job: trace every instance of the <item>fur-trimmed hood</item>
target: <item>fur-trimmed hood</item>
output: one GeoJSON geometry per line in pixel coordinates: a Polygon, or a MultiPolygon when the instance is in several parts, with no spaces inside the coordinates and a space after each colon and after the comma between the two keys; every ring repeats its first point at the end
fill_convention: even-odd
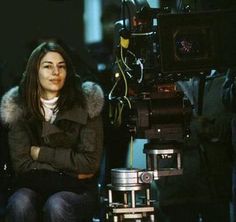
{"type": "MultiPolygon", "coordinates": [[[[19,87],[17,86],[12,88],[4,94],[1,100],[0,113],[1,121],[5,124],[9,124],[13,123],[22,116],[23,112],[22,108],[19,105],[18,101],[19,90],[18,92],[19,87]]],[[[95,83],[90,81],[87,81],[82,84],[82,89],[86,98],[87,110],[89,117],[92,118],[98,116],[101,112],[103,108],[104,102],[104,94],[102,89],[99,85],[95,83]]]]}

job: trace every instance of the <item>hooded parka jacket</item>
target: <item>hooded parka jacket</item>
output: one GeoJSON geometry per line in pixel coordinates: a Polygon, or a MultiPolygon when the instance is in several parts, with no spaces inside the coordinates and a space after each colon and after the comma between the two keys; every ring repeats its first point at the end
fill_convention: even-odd
{"type": "Polygon", "coordinates": [[[100,114],[102,110],[104,102],[104,97],[103,92],[100,86],[92,82],[83,82],[82,87],[86,100],[86,104],[85,108],[75,106],[70,109],[63,112],[59,111],[53,123],[39,121],[32,118],[28,119],[23,117],[23,110],[19,98],[18,87],[15,87],[6,92],[1,101],[1,121],[8,126],[8,132],[9,150],[12,166],[17,176],[22,175],[28,172],[45,170],[51,172],[57,172],[77,178],[81,175],[88,174],[94,175],[98,172],[103,148],[103,124],[100,114]],[[40,147],[39,155],[37,160],[33,160],[30,154],[31,145],[40,147]]]}

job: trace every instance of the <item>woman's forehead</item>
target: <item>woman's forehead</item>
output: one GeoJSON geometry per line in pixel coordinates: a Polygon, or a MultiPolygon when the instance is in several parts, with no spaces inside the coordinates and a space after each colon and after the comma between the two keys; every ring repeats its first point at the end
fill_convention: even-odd
{"type": "Polygon", "coordinates": [[[50,62],[65,62],[65,61],[61,54],[57,52],[48,52],[42,57],[41,62],[41,63],[50,62]]]}

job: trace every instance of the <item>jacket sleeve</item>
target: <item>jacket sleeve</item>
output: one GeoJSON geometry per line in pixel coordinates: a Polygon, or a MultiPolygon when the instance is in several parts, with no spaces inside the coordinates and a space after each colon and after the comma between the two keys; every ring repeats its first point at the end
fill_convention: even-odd
{"type": "Polygon", "coordinates": [[[11,159],[11,163],[15,173],[18,174],[35,169],[42,169],[57,170],[49,163],[41,163],[32,159],[30,155],[31,141],[30,137],[29,132],[26,125],[23,120],[20,120],[10,125],[8,131],[8,135],[9,151],[11,159]]]}
{"type": "Polygon", "coordinates": [[[51,163],[54,167],[63,171],[71,172],[76,173],[96,173],[99,169],[103,148],[103,125],[102,118],[103,117],[99,116],[88,120],[87,125],[83,126],[80,132],[79,140],[77,145],[77,149],[70,149],[45,147],[41,147],[38,159],[39,162],[46,163],[51,163]]]}
{"type": "Polygon", "coordinates": [[[225,80],[223,85],[222,92],[222,101],[225,106],[225,107],[229,108],[232,112],[236,112],[236,77],[235,79],[236,74],[236,70],[234,69],[228,69],[225,80]]]}

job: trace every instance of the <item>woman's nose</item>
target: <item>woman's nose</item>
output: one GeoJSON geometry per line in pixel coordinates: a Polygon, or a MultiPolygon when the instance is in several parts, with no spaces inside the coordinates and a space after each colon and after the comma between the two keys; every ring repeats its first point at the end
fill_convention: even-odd
{"type": "Polygon", "coordinates": [[[54,66],[53,70],[53,74],[56,75],[60,74],[59,73],[59,68],[56,66],[54,66]]]}

